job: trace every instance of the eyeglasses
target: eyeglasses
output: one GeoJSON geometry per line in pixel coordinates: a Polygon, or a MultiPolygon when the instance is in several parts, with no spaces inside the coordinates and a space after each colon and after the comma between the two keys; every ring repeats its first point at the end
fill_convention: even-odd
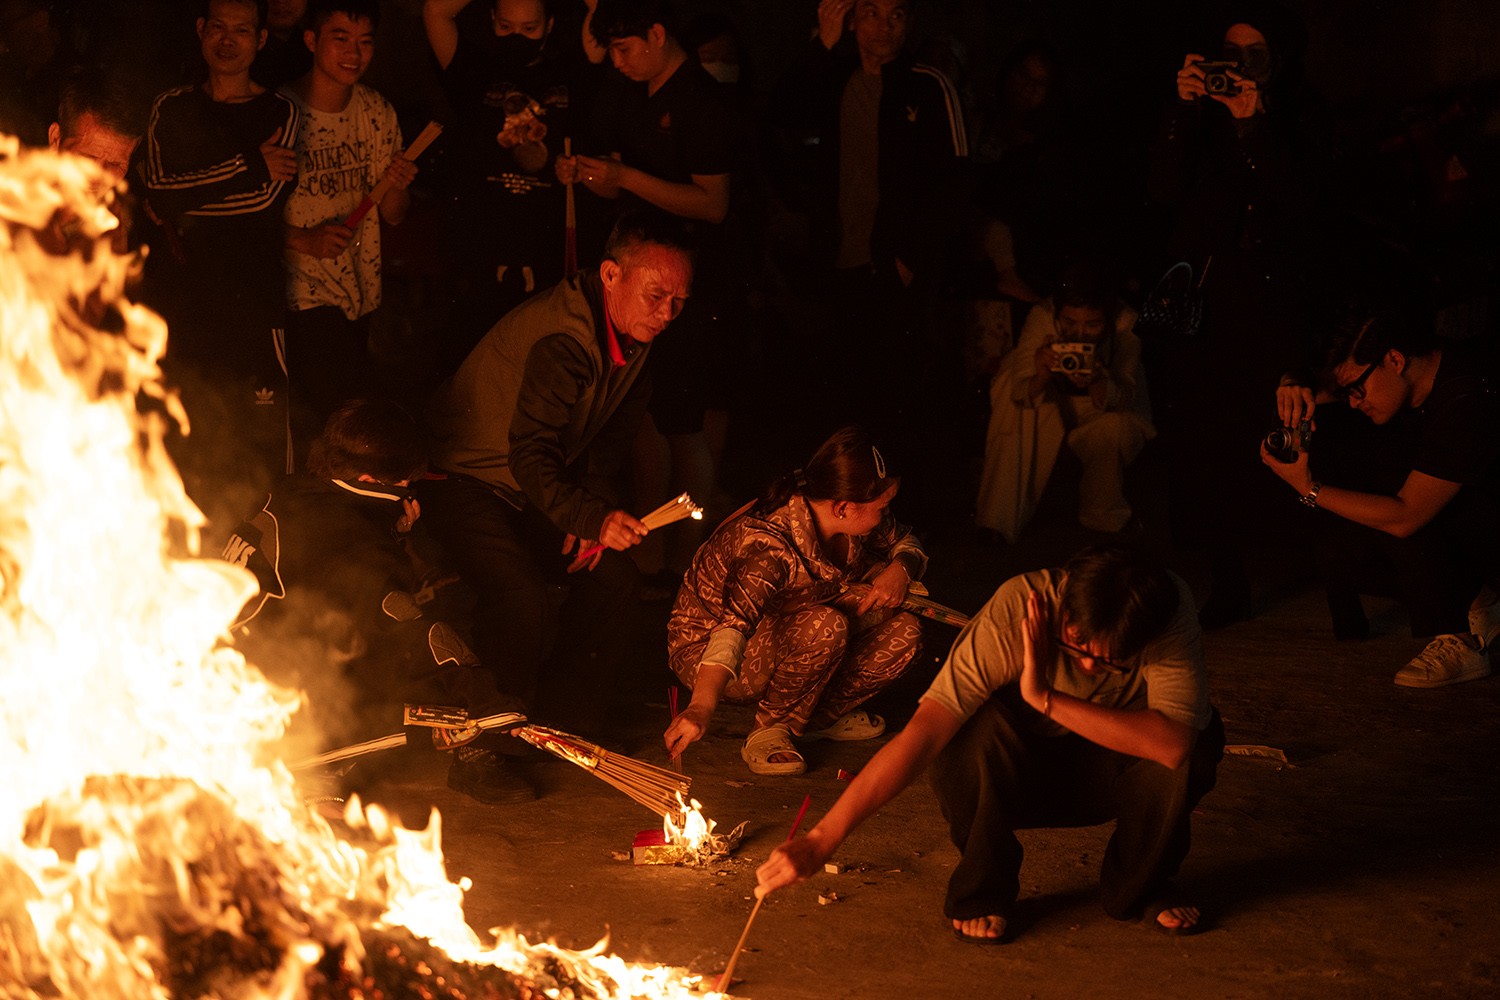
{"type": "Polygon", "coordinates": [[[1109,657],[1101,656],[1095,653],[1072,644],[1059,635],[1055,638],[1058,646],[1073,657],[1090,659],[1108,671],[1116,673],[1123,673],[1128,671],[1128,665],[1109,657]]]}
{"type": "Polygon", "coordinates": [[[1362,373],[1353,381],[1345,385],[1340,386],[1335,390],[1338,396],[1344,399],[1356,402],[1362,401],[1366,394],[1365,384],[1371,374],[1379,365],[1374,363],[1366,366],[1362,373]]]}

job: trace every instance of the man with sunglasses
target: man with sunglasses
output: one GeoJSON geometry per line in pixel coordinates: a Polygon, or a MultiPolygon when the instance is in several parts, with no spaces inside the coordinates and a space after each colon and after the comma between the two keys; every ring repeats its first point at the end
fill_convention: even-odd
{"type": "MultiPolygon", "coordinates": [[[[1427,689],[1481,678],[1490,674],[1489,649],[1500,636],[1500,605],[1494,583],[1500,560],[1500,402],[1491,345],[1438,339],[1430,316],[1409,307],[1383,311],[1368,319],[1334,356],[1339,359],[1319,393],[1304,385],[1283,385],[1277,392],[1278,415],[1289,428],[1313,418],[1315,403],[1347,403],[1376,425],[1375,439],[1385,446],[1362,461],[1368,465],[1401,457],[1400,467],[1384,472],[1394,488],[1389,492],[1367,492],[1317,480],[1304,450],[1291,462],[1281,462],[1262,445],[1262,461],[1296,491],[1304,505],[1328,512],[1319,528],[1321,560],[1330,579],[1330,594],[1347,593],[1354,604],[1343,614],[1356,620],[1339,631],[1357,636],[1368,630],[1357,594],[1381,589],[1376,579],[1389,575],[1408,604],[1413,635],[1431,640],[1394,678],[1397,685],[1427,689]],[[1397,448],[1403,429],[1413,435],[1410,453],[1397,448]]],[[[1365,478],[1379,470],[1358,469],[1365,478]]]]}
{"type": "Polygon", "coordinates": [[[758,895],[800,881],[821,868],[852,830],[890,800],[932,763],[934,787],[961,857],[950,881],[943,910],[959,940],[980,944],[1001,944],[1014,913],[1022,854],[1016,829],[1117,823],[1100,872],[1105,912],[1118,920],[1139,916],[1166,933],[1191,933],[1202,916],[1170,883],[1188,850],[1190,811],[1213,786],[1224,743],[1223,727],[1209,700],[1201,636],[1190,588],[1142,551],[1098,545],[1081,551],[1064,568],[1029,572],[1005,582],[962,633],[908,725],[869,762],[825,817],[805,836],[781,846],[759,870],[758,895]]]}

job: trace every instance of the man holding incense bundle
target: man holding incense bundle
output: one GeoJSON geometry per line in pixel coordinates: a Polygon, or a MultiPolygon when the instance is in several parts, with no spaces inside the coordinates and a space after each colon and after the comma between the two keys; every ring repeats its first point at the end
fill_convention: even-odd
{"type": "Polygon", "coordinates": [[[1202,914],[1170,885],[1189,848],[1191,810],[1213,786],[1224,743],[1223,727],[1208,697],[1201,633],[1189,587],[1143,552],[1099,545],[1079,552],[1065,568],[1026,573],[1005,582],[961,635],[907,727],[871,759],[824,818],[804,837],[776,849],[759,871],[759,896],[804,879],[821,867],[854,829],[935,762],[932,781],[961,858],[951,877],[943,910],[960,941],[999,944],[1013,915],[1023,854],[1015,829],[1117,823],[1102,864],[1101,889],[1105,911],[1118,920],[1139,916],[1167,934],[1195,931],[1202,914]]]}
{"type": "Polygon", "coordinates": [[[650,345],[678,315],[690,292],[694,260],[682,225],[666,214],[645,210],[624,214],[611,233],[598,268],[581,270],[508,313],[484,337],[433,400],[434,465],[447,476],[425,484],[419,494],[431,533],[446,549],[451,564],[477,594],[473,643],[482,661],[496,670],[501,690],[524,701],[533,720],[585,735],[597,735],[603,723],[628,614],[634,607],[640,575],[623,551],[637,544],[649,528],[616,500],[616,482],[650,391],[642,376],[650,345]],[[578,562],[584,571],[567,574],[567,554],[592,548],[596,540],[604,546],[578,562]],[[564,585],[568,591],[559,616],[555,595],[564,585]]]}
{"type": "Polygon", "coordinates": [[[669,665],[694,694],[663,736],[673,759],[703,735],[719,700],[756,703],[755,723],[740,752],[752,773],[767,775],[800,774],[807,766],[793,739],[865,740],[883,734],[885,721],[856,708],[903,673],[920,649],[920,625],[911,613],[896,612],[911,583],[922,575],[928,561],[915,535],[892,519],[888,508],[899,487],[899,478],[889,474],[883,455],[862,431],[846,426],[822,444],[805,467],[779,478],[761,499],[730,518],[698,550],[680,588],[668,626],[669,665]]]}

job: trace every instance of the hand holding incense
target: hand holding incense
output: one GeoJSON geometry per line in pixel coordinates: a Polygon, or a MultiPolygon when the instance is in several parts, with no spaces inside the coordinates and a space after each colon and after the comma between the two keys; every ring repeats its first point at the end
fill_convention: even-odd
{"type": "MultiPolygon", "coordinates": [[[[689,518],[701,520],[703,515],[702,508],[695,504],[687,493],[682,493],[641,518],[648,531],[657,529],[671,523],[689,518]]],[[[592,545],[581,551],[567,569],[569,573],[577,572],[596,556],[604,551],[606,546],[601,542],[592,545]]]]}
{"type": "MultiPolygon", "coordinates": [[[[757,901],[724,971],[715,987],[716,992],[724,993],[730,983],[734,967],[747,939],[752,924],[765,898],[761,896],[757,901]]],[[[787,838],[787,843],[794,839],[809,806],[811,797],[809,793],[804,799],[787,838]]]]}

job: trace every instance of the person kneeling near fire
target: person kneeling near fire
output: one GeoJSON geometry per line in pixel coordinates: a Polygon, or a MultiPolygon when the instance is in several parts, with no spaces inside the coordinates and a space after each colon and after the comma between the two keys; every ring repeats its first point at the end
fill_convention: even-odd
{"type": "MultiPolygon", "coordinates": [[[[284,477],[260,510],[238,526],[225,547],[224,558],[254,572],[261,587],[232,628],[236,647],[278,682],[307,689],[310,714],[323,739],[338,744],[385,736],[401,728],[405,702],[464,708],[472,720],[523,709],[517,700],[500,695],[494,679],[451,626],[424,618],[422,576],[406,542],[421,513],[407,486],[427,470],[426,442],[414,420],[395,403],[361,400],[344,404],[329,419],[308,453],[307,472],[284,477]]],[[[441,741],[454,752],[447,785],[486,803],[501,803],[535,798],[530,786],[511,778],[496,751],[523,756],[528,748],[496,728],[464,744],[464,736],[441,741]]]]}
{"type": "Polygon", "coordinates": [[[1003,941],[1018,893],[1022,850],[1015,829],[1117,822],[1101,868],[1104,910],[1118,920],[1141,915],[1168,934],[1195,931],[1202,915],[1169,884],[1188,851],[1190,811],[1213,786],[1224,745],[1223,725],[1209,701],[1200,629],[1189,587],[1142,552],[1100,545],[1081,551],[1064,568],[1025,573],[1004,583],[958,639],[910,722],[857,776],[824,818],[806,835],[778,847],[758,871],[758,897],[806,878],[825,864],[849,834],[935,762],[932,781],[961,858],[950,880],[943,909],[960,941],[993,945],[1003,941]]]}
{"type": "Polygon", "coordinates": [[[911,583],[922,575],[928,560],[914,534],[893,520],[888,508],[899,487],[899,478],[888,473],[882,454],[862,431],[846,426],[822,444],[805,467],[778,478],[760,499],[730,517],[697,551],[676,598],[668,627],[669,665],[692,692],[691,702],[663,734],[673,759],[703,735],[720,700],[757,703],[755,723],[740,752],[752,772],[765,775],[799,774],[807,767],[793,739],[864,740],[883,734],[885,721],[856,708],[903,673],[920,649],[920,627],[913,614],[897,611],[911,583]]]}

